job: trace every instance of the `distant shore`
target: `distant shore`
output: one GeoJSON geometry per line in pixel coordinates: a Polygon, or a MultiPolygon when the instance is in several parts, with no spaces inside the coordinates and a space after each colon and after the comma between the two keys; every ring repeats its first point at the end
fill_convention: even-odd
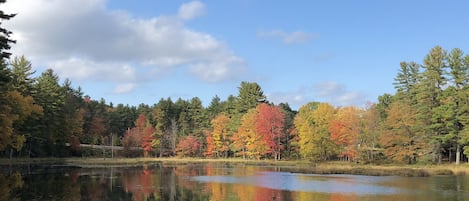
{"type": "Polygon", "coordinates": [[[418,177],[442,175],[469,175],[469,164],[465,163],[458,165],[451,164],[433,165],[371,165],[355,164],[347,162],[328,162],[314,163],[302,160],[294,161],[254,160],[237,159],[233,158],[223,159],[178,158],[87,158],[23,158],[8,160],[10,159],[0,159],[0,166],[36,165],[71,166],[85,168],[108,167],[140,166],[146,164],[154,164],[159,163],[166,166],[199,164],[210,163],[221,163],[233,165],[260,166],[267,166],[278,167],[282,171],[286,171],[300,173],[323,174],[349,174],[358,175],[381,176],[399,176],[418,177]]]}

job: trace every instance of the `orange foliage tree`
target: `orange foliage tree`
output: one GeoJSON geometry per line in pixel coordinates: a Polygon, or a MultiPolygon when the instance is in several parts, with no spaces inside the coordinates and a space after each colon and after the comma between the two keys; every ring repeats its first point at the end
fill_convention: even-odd
{"type": "Polygon", "coordinates": [[[384,124],[385,128],[381,136],[380,141],[385,151],[384,154],[394,160],[409,163],[415,162],[420,150],[423,148],[421,143],[423,140],[423,136],[417,132],[417,126],[416,128],[417,121],[416,116],[417,112],[412,106],[404,101],[396,101],[390,105],[387,112],[388,114],[384,124]]]}
{"type": "Polygon", "coordinates": [[[214,153],[214,143],[212,135],[209,131],[205,131],[204,133],[206,138],[206,145],[205,152],[202,154],[206,157],[212,157],[214,153]]]}
{"type": "Polygon", "coordinates": [[[360,118],[362,110],[355,107],[344,107],[338,109],[336,117],[330,124],[329,131],[331,135],[331,140],[340,146],[341,150],[340,154],[348,160],[352,160],[356,157],[359,135],[361,128],[360,126],[361,122],[360,118]]]}
{"type": "Polygon", "coordinates": [[[221,115],[216,116],[211,122],[213,130],[211,134],[212,134],[213,144],[213,149],[212,153],[219,157],[219,156],[223,156],[226,157],[228,153],[229,149],[230,142],[230,138],[228,134],[228,126],[230,122],[230,118],[223,114],[219,114],[221,115]]]}

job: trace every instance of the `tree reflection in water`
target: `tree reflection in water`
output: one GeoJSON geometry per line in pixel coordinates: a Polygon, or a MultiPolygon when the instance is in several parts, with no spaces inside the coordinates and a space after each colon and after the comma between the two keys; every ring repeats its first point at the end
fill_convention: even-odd
{"type": "Polygon", "coordinates": [[[20,168],[14,171],[10,170],[6,173],[0,173],[0,201],[47,200],[76,201],[96,201],[100,200],[143,201],[162,200],[166,201],[187,200],[202,200],[255,201],[324,200],[337,201],[350,200],[354,201],[363,200],[463,200],[468,197],[469,177],[443,177],[421,178],[347,176],[347,177],[293,174],[270,167],[235,166],[222,163],[211,163],[207,164],[168,166],[160,164],[145,165],[138,167],[77,168],[58,167],[54,168],[44,166],[31,169],[35,171],[24,171],[20,168]],[[294,184],[302,181],[313,182],[317,180],[321,182],[330,182],[331,179],[340,182],[362,182],[367,179],[379,188],[387,187],[391,188],[396,187],[413,190],[411,193],[372,195],[374,194],[363,194],[328,192],[315,192],[300,190],[295,190],[294,184]],[[202,176],[210,179],[206,181],[194,179],[202,176]],[[285,188],[277,188],[279,181],[285,188]],[[216,180],[224,177],[226,180],[216,180]]]}

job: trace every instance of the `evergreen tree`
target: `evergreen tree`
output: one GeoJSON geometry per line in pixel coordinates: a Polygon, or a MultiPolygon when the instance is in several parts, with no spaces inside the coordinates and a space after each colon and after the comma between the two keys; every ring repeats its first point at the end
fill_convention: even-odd
{"type": "Polygon", "coordinates": [[[291,156],[298,153],[292,153],[296,150],[292,148],[292,141],[294,145],[295,136],[296,137],[297,137],[295,133],[294,121],[295,115],[296,117],[297,112],[290,107],[288,103],[280,103],[279,106],[282,110],[285,115],[285,125],[284,129],[285,137],[282,141],[282,144],[286,145],[284,151],[286,152],[281,155],[283,155],[290,158],[293,157],[291,156]]]}
{"type": "MultiPolygon", "coordinates": [[[[10,58],[11,53],[7,51],[11,48],[10,44],[13,43],[17,42],[11,39],[10,38],[10,34],[11,36],[12,32],[0,26],[0,62],[5,63],[5,60],[9,58],[10,58]]],[[[6,14],[2,11],[0,9],[0,25],[3,20],[9,20],[17,14],[6,14]]],[[[0,0],[0,4],[2,4],[6,2],[6,0],[0,0]]]]}
{"type": "Polygon", "coordinates": [[[393,96],[391,94],[387,94],[387,93],[378,97],[377,109],[379,114],[380,120],[383,121],[387,118],[387,114],[386,111],[389,107],[391,104],[393,100],[393,96]]]}
{"type": "Polygon", "coordinates": [[[439,45],[430,50],[429,54],[425,58],[422,67],[425,70],[421,73],[416,92],[418,124],[421,129],[430,141],[430,144],[428,152],[432,154],[432,161],[435,162],[441,163],[443,138],[447,131],[444,124],[441,111],[445,110],[441,108],[442,104],[441,100],[443,93],[443,88],[447,83],[447,78],[445,77],[446,59],[446,52],[439,45]]]}
{"type": "Polygon", "coordinates": [[[192,133],[192,129],[193,129],[192,125],[192,121],[190,113],[190,103],[186,100],[179,98],[174,104],[174,106],[172,110],[177,117],[178,133],[178,137],[186,136],[192,133]]]}
{"type": "Polygon", "coordinates": [[[196,136],[199,139],[203,138],[203,131],[207,129],[209,126],[209,122],[207,118],[206,111],[202,104],[202,101],[197,97],[195,97],[190,100],[188,111],[191,120],[191,124],[190,124],[192,128],[191,134],[196,136]]]}
{"type": "Polygon", "coordinates": [[[451,85],[446,91],[448,91],[446,104],[449,104],[448,109],[449,109],[446,113],[451,116],[447,117],[449,121],[447,124],[449,128],[451,144],[455,144],[456,148],[456,164],[460,164],[461,148],[461,134],[463,131],[464,127],[469,126],[469,113],[468,102],[469,98],[468,94],[469,72],[469,55],[464,57],[464,52],[460,49],[456,48],[449,53],[447,57],[448,62],[451,85]]]}
{"type": "Polygon", "coordinates": [[[32,77],[35,73],[36,72],[32,70],[32,66],[31,62],[27,60],[24,56],[20,56],[22,57],[15,57],[12,61],[10,65],[11,66],[12,76],[13,80],[12,81],[13,89],[19,92],[23,95],[33,95],[34,93],[33,86],[36,81],[36,79],[32,77]]]}
{"type": "Polygon", "coordinates": [[[253,82],[245,82],[243,81],[238,89],[239,89],[239,92],[237,98],[237,102],[236,106],[237,110],[238,113],[242,114],[246,113],[249,109],[254,108],[256,108],[258,104],[262,103],[266,103],[266,97],[263,92],[261,88],[257,83],[253,82]]]}
{"type": "Polygon", "coordinates": [[[416,104],[415,95],[416,95],[416,91],[415,86],[418,82],[420,65],[414,62],[408,62],[410,63],[402,62],[401,61],[400,68],[400,69],[397,76],[396,76],[394,85],[397,90],[396,97],[407,99],[412,104],[416,104]]]}
{"type": "Polygon", "coordinates": [[[65,136],[63,132],[65,128],[64,113],[63,111],[64,107],[65,96],[64,92],[59,84],[59,79],[52,69],[49,69],[41,74],[35,87],[37,94],[35,94],[34,99],[36,103],[42,106],[44,115],[40,117],[36,123],[38,131],[32,139],[33,146],[32,144],[33,151],[40,155],[46,155],[61,156],[67,154],[64,153],[65,143],[69,141],[70,136],[65,136]]]}
{"type": "Polygon", "coordinates": [[[174,155],[175,153],[176,143],[178,131],[178,124],[177,120],[179,119],[178,109],[170,98],[165,99],[161,99],[154,107],[153,115],[155,119],[156,125],[155,138],[154,136],[155,141],[153,143],[156,149],[160,153],[160,157],[164,155],[174,155]]]}
{"type": "Polygon", "coordinates": [[[79,139],[83,135],[84,113],[85,113],[83,97],[83,93],[80,88],[74,89],[70,80],[66,79],[64,82],[62,87],[65,95],[64,100],[64,106],[63,110],[64,114],[64,120],[65,124],[64,125],[65,128],[62,133],[66,136],[70,136],[70,138],[74,138],[79,139]]]}
{"type": "Polygon", "coordinates": [[[218,96],[214,96],[211,101],[209,106],[206,109],[207,113],[207,117],[208,119],[212,119],[223,111],[223,105],[220,98],[218,96]]]}

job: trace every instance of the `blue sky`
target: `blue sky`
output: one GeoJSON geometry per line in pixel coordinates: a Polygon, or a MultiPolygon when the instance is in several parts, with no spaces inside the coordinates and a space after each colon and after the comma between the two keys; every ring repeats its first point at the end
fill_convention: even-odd
{"type": "Polygon", "coordinates": [[[424,57],[432,47],[439,45],[448,50],[458,47],[469,52],[469,11],[469,1],[446,1],[284,1],[229,0],[225,1],[109,0],[10,0],[1,9],[19,15],[2,24],[14,32],[13,37],[18,40],[12,51],[17,55],[25,55],[39,73],[48,68],[54,69],[61,78],[68,78],[94,99],[104,98],[108,102],[136,105],[140,103],[153,104],[166,97],[188,99],[198,96],[206,106],[216,94],[223,100],[230,94],[236,95],[241,81],[258,82],[270,101],[276,103],[287,102],[295,109],[310,101],[326,101],[338,106],[355,105],[364,106],[367,101],[376,102],[378,96],[387,93],[394,93],[393,82],[401,61],[415,61],[421,64],[424,57]]]}

